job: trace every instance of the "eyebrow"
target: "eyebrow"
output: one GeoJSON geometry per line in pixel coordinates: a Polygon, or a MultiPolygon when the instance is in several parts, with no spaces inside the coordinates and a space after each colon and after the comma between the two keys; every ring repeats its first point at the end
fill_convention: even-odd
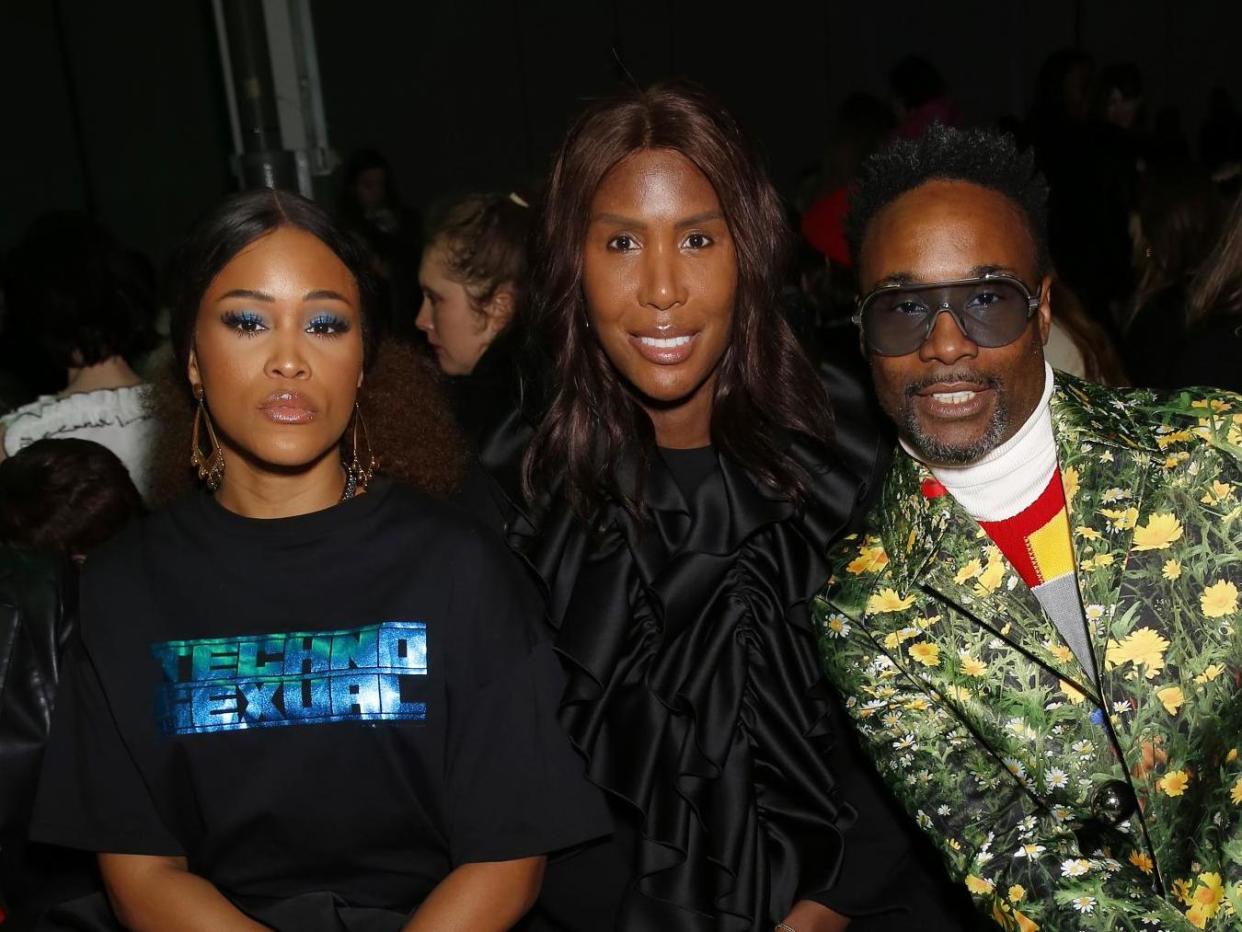
{"type": "Polygon", "coordinates": [[[303,297],[303,301],[326,300],[336,300],[347,304],[350,303],[346,297],[338,292],[328,289],[320,289],[309,292],[303,297]]]}
{"type": "Polygon", "coordinates": [[[260,291],[248,289],[233,289],[220,296],[220,300],[231,298],[245,298],[270,303],[275,303],[275,298],[268,294],[260,291]]]}
{"type": "MultiPolygon", "coordinates": [[[[219,300],[234,298],[244,298],[269,303],[275,303],[276,299],[271,295],[260,291],[249,289],[233,289],[222,295],[219,300]]],[[[303,297],[302,301],[327,300],[336,300],[347,304],[350,303],[347,298],[338,292],[328,289],[321,289],[308,292],[303,297]]]]}
{"type": "MultiPolygon", "coordinates": [[[[638,219],[606,212],[593,215],[591,219],[592,224],[600,222],[637,228],[643,228],[647,226],[645,222],[638,219]]],[[[719,210],[713,209],[688,216],[677,221],[675,225],[679,228],[692,226],[715,220],[724,220],[723,213],[719,210]]]]}
{"type": "MultiPolygon", "coordinates": [[[[934,285],[939,282],[926,280],[912,272],[904,271],[899,271],[886,276],[876,282],[875,287],[898,286],[913,286],[934,285]]],[[[1004,266],[991,264],[972,267],[963,278],[980,278],[989,274],[1004,274],[1019,278],[1017,271],[1004,266]]]]}

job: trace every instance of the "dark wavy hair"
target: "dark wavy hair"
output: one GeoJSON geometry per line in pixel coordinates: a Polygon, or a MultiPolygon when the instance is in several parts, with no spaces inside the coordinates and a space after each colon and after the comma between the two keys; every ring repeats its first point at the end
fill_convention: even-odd
{"type": "Polygon", "coordinates": [[[527,450],[523,471],[524,490],[531,499],[562,478],[568,501],[580,517],[591,517],[606,500],[619,501],[632,512],[642,516],[641,484],[656,443],[650,418],[588,327],[582,277],[584,245],[593,197],[606,175],[628,156],[645,149],[672,149],[692,161],[714,187],[737,251],[738,281],[732,335],[718,369],[711,428],[713,444],[758,479],[800,503],[809,478],[788,451],[792,433],[826,443],[831,432],[831,415],[825,391],[781,313],[779,295],[789,254],[790,236],[782,206],[751,143],[729,113],[703,90],[680,82],[627,92],[591,105],[572,125],[555,159],[537,228],[531,316],[531,332],[552,354],[554,386],[548,410],[527,450]],[[618,469],[624,452],[636,450],[639,460],[638,486],[622,489],[618,469]]]}
{"type": "MultiPolygon", "coordinates": [[[[201,298],[216,276],[244,247],[277,229],[291,227],[308,232],[328,247],[349,270],[358,285],[366,380],[358,398],[382,473],[442,496],[454,490],[465,468],[466,453],[431,365],[408,346],[381,338],[382,300],[371,257],[363,241],[311,201],[292,193],[263,189],[231,196],[201,218],[177,249],[169,270],[168,295],[173,361],[168,370],[154,378],[150,404],[161,426],[151,463],[153,503],[165,503],[193,486],[193,475],[188,465],[195,404],[186,372],[201,298]]],[[[342,437],[342,453],[350,436],[342,437]]]]}

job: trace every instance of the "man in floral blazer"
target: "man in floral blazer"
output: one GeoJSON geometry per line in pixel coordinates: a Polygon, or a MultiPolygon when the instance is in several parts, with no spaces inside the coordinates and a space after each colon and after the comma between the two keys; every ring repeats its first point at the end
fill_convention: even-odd
{"type": "Polygon", "coordinates": [[[896,424],[902,445],[864,531],[835,548],[832,576],[814,606],[824,662],[881,774],[986,914],[1007,930],[1242,929],[1242,605],[1242,397],[1210,390],[1118,392],[1052,373],[1041,359],[1050,319],[1041,179],[1002,136],[934,128],[923,140],[896,144],[870,162],[851,204],[853,241],[864,291],[859,319],[880,402],[896,424]]]}

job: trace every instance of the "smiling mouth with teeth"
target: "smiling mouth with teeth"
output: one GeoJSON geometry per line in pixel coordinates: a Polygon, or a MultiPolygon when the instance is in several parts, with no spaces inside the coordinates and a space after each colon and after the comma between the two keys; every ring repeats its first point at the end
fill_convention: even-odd
{"type": "Polygon", "coordinates": [[[690,335],[662,338],[641,336],[638,337],[639,342],[647,346],[660,349],[671,349],[686,345],[691,341],[692,335],[690,335]]]}
{"type": "Polygon", "coordinates": [[[951,405],[962,404],[974,398],[977,392],[969,390],[946,393],[933,393],[932,397],[938,402],[951,405]]]}

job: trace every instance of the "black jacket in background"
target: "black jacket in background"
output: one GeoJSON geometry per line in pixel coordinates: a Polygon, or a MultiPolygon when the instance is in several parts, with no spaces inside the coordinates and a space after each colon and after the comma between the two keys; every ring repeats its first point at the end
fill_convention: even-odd
{"type": "Polygon", "coordinates": [[[21,929],[32,919],[43,899],[57,896],[52,887],[74,874],[89,878],[91,859],[41,846],[27,846],[26,836],[36,783],[49,729],[64,649],[76,622],[76,571],[67,561],[0,543],[0,903],[7,914],[4,929],[21,929]]]}

